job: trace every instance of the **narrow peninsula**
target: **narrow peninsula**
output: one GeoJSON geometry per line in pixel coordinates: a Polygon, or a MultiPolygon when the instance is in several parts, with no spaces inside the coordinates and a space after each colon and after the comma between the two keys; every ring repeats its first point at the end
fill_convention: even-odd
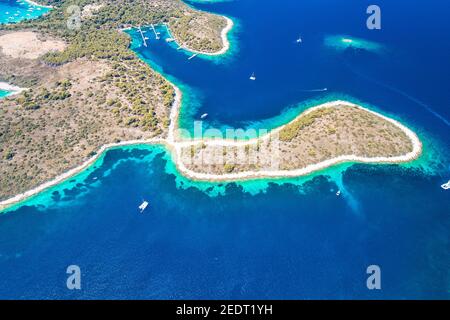
{"type": "Polygon", "coordinates": [[[423,148],[416,134],[397,121],[349,102],[335,101],[306,110],[290,122],[263,135],[246,137],[185,139],[178,133],[178,122],[183,92],[140,59],[129,49],[130,39],[121,29],[154,24],[166,24],[177,42],[186,49],[199,53],[215,55],[225,53],[230,47],[227,35],[233,26],[232,19],[194,9],[178,0],[140,1],[136,0],[104,1],[80,0],[46,0],[40,2],[54,8],[41,19],[0,26],[0,81],[25,90],[0,100],[0,209],[21,201],[59,183],[89,166],[103,152],[113,146],[148,143],[165,145],[172,154],[177,167],[182,174],[197,180],[231,180],[304,175],[340,162],[351,161],[375,163],[395,163],[409,161],[418,157],[423,148]],[[80,5],[82,22],[79,29],[67,29],[68,5],[80,5]],[[13,37],[16,45],[10,45],[13,37]]]}

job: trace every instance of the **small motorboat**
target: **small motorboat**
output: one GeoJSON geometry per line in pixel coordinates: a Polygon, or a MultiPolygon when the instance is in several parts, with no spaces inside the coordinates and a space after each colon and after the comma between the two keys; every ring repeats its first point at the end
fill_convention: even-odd
{"type": "Polygon", "coordinates": [[[252,74],[249,79],[253,81],[257,80],[256,79],[255,73],[252,73],[252,74]]]}
{"type": "Polygon", "coordinates": [[[199,54],[196,53],[192,55],[187,59],[190,60],[194,58],[199,54]]]}
{"type": "Polygon", "coordinates": [[[448,182],[441,185],[441,188],[445,190],[446,190],[450,189],[450,179],[448,182]]]}
{"type": "Polygon", "coordinates": [[[200,118],[203,119],[207,117],[208,115],[208,113],[203,113],[205,114],[202,114],[200,118]]]}
{"type": "Polygon", "coordinates": [[[139,207],[140,213],[143,213],[146,208],[148,207],[149,203],[147,201],[143,201],[141,205],[139,207]]]}
{"type": "Polygon", "coordinates": [[[341,195],[341,191],[339,189],[336,193],[336,196],[340,196],[341,195]]]}

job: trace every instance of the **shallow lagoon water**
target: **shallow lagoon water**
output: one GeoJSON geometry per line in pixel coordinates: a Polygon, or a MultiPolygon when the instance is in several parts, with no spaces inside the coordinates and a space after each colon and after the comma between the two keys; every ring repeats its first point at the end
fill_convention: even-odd
{"type": "Polygon", "coordinates": [[[35,19],[48,12],[50,9],[46,7],[38,6],[34,5],[22,0],[0,0],[0,24],[7,23],[12,23],[27,19],[35,19]]]}
{"type": "Polygon", "coordinates": [[[0,90],[0,98],[2,98],[7,96],[11,93],[8,91],[4,90],[0,90]]]}
{"type": "Polygon", "coordinates": [[[315,102],[340,97],[353,99],[402,121],[417,132],[425,144],[424,155],[413,163],[402,165],[376,165],[344,164],[303,178],[225,183],[192,182],[178,174],[169,155],[162,146],[148,146],[117,148],[106,153],[88,170],[16,207],[0,217],[0,297],[11,298],[366,298],[450,298],[449,208],[450,196],[438,186],[450,178],[448,125],[436,115],[449,119],[445,103],[449,98],[447,73],[450,69],[447,44],[437,40],[447,29],[435,15],[444,14],[438,1],[427,2],[427,8],[397,5],[382,0],[384,28],[380,33],[364,30],[365,6],[358,1],[335,4],[331,1],[314,1],[312,5],[289,0],[282,9],[277,2],[245,0],[204,5],[196,3],[192,5],[236,18],[239,27],[232,37],[233,54],[224,59],[199,57],[187,62],[187,54],[176,50],[163,41],[150,40],[149,50],[133,49],[182,88],[184,94],[182,123],[188,125],[203,113],[208,112],[208,126],[276,126],[315,102]],[[324,38],[343,35],[382,44],[385,51],[376,53],[361,49],[338,50],[324,44],[324,38]],[[369,291],[366,287],[366,267],[372,264],[380,265],[382,272],[382,291],[369,291]],[[67,291],[65,267],[78,264],[82,272],[82,291],[67,291]],[[141,216],[137,208],[144,198],[150,202],[149,209],[141,216]],[[300,33],[304,40],[300,48],[293,43],[300,33]],[[312,90],[324,87],[330,88],[326,95],[312,90]],[[424,20],[409,19],[421,10],[424,20]],[[257,74],[257,82],[247,81],[252,71],[257,74]],[[406,28],[402,27],[406,21],[414,21],[406,28]],[[343,191],[341,196],[335,196],[338,189],[343,191]]]}
{"type": "Polygon", "coordinates": [[[353,165],[341,176],[346,189],[359,202],[355,210],[344,198],[335,196],[337,185],[325,176],[319,175],[300,185],[268,183],[264,191],[253,195],[238,184],[212,185],[204,192],[170,174],[170,163],[161,147],[121,148],[111,151],[81,179],[76,178],[41,196],[52,197],[53,204],[46,206],[28,205],[2,216],[0,240],[2,274],[0,290],[1,297],[112,298],[389,298],[448,297],[448,214],[445,209],[450,203],[444,191],[428,188],[440,182],[437,178],[424,175],[421,170],[386,166],[353,165]],[[365,286],[365,266],[376,263],[382,267],[384,288],[381,292],[368,291],[365,286]],[[65,288],[65,266],[78,264],[83,272],[83,289],[77,293],[65,288]],[[150,207],[145,214],[139,214],[137,207],[144,198],[150,200],[150,207]]]}

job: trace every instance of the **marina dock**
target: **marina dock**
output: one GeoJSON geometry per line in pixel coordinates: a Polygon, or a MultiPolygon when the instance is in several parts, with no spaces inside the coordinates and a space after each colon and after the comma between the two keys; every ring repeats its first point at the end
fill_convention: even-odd
{"type": "Polygon", "coordinates": [[[141,26],[138,26],[138,31],[139,31],[143,41],[143,44],[146,48],[147,46],[147,44],[146,39],[147,39],[144,35],[144,33],[141,28],[141,26]]]}
{"type": "Polygon", "coordinates": [[[155,37],[158,41],[160,39],[159,32],[157,32],[153,24],[151,24],[151,27],[153,31],[155,33],[155,37]]]}

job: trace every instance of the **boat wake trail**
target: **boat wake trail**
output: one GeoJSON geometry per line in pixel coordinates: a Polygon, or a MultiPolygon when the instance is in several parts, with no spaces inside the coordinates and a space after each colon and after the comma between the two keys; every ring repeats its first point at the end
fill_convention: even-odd
{"type": "Polygon", "coordinates": [[[385,86],[393,91],[398,93],[402,95],[411,101],[423,107],[424,108],[443,122],[449,127],[450,127],[450,121],[448,120],[430,107],[426,104],[414,97],[413,97],[406,93],[396,88],[386,85],[385,86]]]}
{"type": "Polygon", "coordinates": [[[381,82],[355,70],[347,63],[346,64],[346,65],[352,72],[358,76],[363,78],[385,88],[390,90],[401,95],[409,100],[422,107],[440,120],[446,125],[450,128],[450,121],[423,102],[418,99],[399,89],[390,85],[381,82]]]}
{"type": "Polygon", "coordinates": [[[314,89],[300,90],[303,92],[323,92],[328,91],[328,88],[320,88],[318,89],[314,89]]]}

